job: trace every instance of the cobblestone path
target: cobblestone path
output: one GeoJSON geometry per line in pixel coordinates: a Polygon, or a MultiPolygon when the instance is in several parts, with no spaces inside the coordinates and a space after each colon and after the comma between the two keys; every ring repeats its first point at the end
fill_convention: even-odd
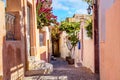
{"type": "Polygon", "coordinates": [[[49,74],[50,75],[39,76],[35,76],[30,80],[99,80],[99,76],[97,74],[93,74],[90,70],[86,68],[81,66],[81,64],[79,67],[75,68],[74,65],[68,65],[68,63],[66,61],[59,58],[58,58],[55,60],[50,62],[52,63],[54,68],[53,73],[49,74]]]}

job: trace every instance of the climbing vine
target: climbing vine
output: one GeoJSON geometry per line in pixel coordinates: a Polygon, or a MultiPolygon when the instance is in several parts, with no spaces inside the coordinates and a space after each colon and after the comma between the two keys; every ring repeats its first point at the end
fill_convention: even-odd
{"type": "Polygon", "coordinates": [[[87,36],[91,38],[92,40],[92,20],[90,19],[88,20],[86,20],[86,24],[85,28],[87,32],[87,36]]]}
{"type": "Polygon", "coordinates": [[[90,5],[92,6],[93,0],[81,0],[85,2],[86,2],[90,5]]]}
{"type": "Polygon", "coordinates": [[[52,29],[51,33],[52,41],[58,41],[59,39],[60,31],[59,30],[59,26],[57,25],[55,25],[52,29]]]}

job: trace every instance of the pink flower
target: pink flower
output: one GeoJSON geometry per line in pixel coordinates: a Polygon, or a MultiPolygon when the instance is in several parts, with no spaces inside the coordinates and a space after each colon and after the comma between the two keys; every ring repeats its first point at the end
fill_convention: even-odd
{"type": "Polygon", "coordinates": [[[37,0],[36,5],[37,7],[38,5],[38,0],[37,0]]]}

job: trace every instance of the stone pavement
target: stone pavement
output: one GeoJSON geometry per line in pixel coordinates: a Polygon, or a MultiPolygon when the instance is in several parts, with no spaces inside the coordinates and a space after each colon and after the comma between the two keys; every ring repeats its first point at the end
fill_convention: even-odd
{"type": "Polygon", "coordinates": [[[62,59],[58,58],[56,58],[58,59],[50,62],[52,63],[54,68],[52,73],[47,75],[41,75],[30,77],[28,78],[30,79],[26,78],[25,80],[99,80],[99,76],[97,74],[93,74],[90,70],[86,68],[81,66],[81,64],[79,67],[75,68],[74,65],[68,65],[66,61],[62,59]]]}

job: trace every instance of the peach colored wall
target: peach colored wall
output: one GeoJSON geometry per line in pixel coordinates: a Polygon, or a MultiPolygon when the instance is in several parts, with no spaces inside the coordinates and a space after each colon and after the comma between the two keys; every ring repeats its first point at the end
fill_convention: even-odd
{"type": "Polygon", "coordinates": [[[29,19],[31,19],[30,23],[31,31],[31,51],[33,55],[36,53],[36,35],[35,30],[37,29],[36,24],[36,5],[35,0],[30,0],[30,2],[26,0],[22,1],[24,0],[7,0],[7,6],[6,11],[11,13],[12,12],[18,12],[20,17],[20,20],[19,18],[18,22],[20,29],[21,39],[19,40],[7,41],[3,41],[5,42],[3,46],[4,48],[3,62],[4,62],[3,68],[4,72],[4,80],[18,80],[18,77],[23,77],[24,75],[24,71],[25,73],[27,69],[26,68],[27,64],[26,57],[25,55],[27,54],[25,45],[26,43],[26,33],[27,17],[27,5],[29,4],[31,8],[30,15],[31,13],[31,18],[29,19]],[[10,63],[12,64],[9,64],[10,63]]]}
{"type": "Polygon", "coordinates": [[[37,51],[36,55],[39,59],[40,58],[39,53],[39,43],[40,45],[39,40],[39,31],[36,27],[36,51],[37,51]]]}
{"type": "Polygon", "coordinates": [[[21,10],[22,0],[6,0],[6,4],[7,6],[6,11],[16,11],[21,10]]]}
{"type": "Polygon", "coordinates": [[[48,39],[50,44],[50,33],[48,29],[48,27],[45,27],[41,30],[45,31],[45,36],[44,34],[45,38],[45,45],[44,46],[40,46],[39,39],[39,29],[36,30],[36,42],[37,52],[36,57],[39,59],[41,59],[41,55],[46,52],[46,60],[48,60],[48,47],[47,43],[48,39]]]}
{"type": "MultiPolygon", "coordinates": [[[[24,26],[22,25],[25,25],[21,23],[23,23],[23,20],[21,19],[23,15],[21,9],[21,4],[22,4],[20,0],[19,1],[17,0],[13,2],[11,0],[7,0],[7,5],[6,12],[10,13],[14,13],[18,12],[17,13],[15,16],[17,20],[17,23],[15,23],[15,26],[19,27],[19,29],[20,39],[18,40],[4,40],[4,43],[3,48],[4,46],[3,52],[4,50],[3,55],[3,72],[4,70],[3,80],[17,80],[18,78],[20,79],[21,77],[21,80],[24,76],[24,70],[25,64],[24,66],[25,58],[25,48],[24,33],[24,26]],[[17,5],[14,5],[15,4],[17,5]]],[[[4,37],[5,39],[5,36],[4,37]]]]}
{"type": "Polygon", "coordinates": [[[4,74],[4,78],[2,79],[7,80],[8,79],[13,80],[17,80],[20,76],[21,80],[24,76],[24,66],[23,62],[24,58],[23,60],[24,56],[23,58],[24,54],[23,56],[24,52],[24,45],[20,43],[22,43],[22,41],[5,41],[4,46],[2,47],[4,47],[3,62],[4,63],[3,66],[4,74]]]}
{"type": "Polygon", "coordinates": [[[37,23],[36,18],[36,1],[34,0],[28,0],[28,6],[29,4],[31,9],[30,14],[30,23],[31,27],[30,25],[31,28],[30,32],[31,30],[31,35],[30,33],[31,37],[31,52],[32,56],[35,56],[36,52],[36,36],[37,38],[35,31],[36,33],[37,26],[36,21],[37,23]]]}
{"type": "MultiPolygon", "coordinates": [[[[5,34],[5,14],[4,5],[3,1],[0,1],[0,75],[2,78],[3,74],[3,59],[2,61],[3,53],[3,41],[5,34]]],[[[0,80],[1,80],[1,79],[0,78],[0,80]]]]}
{"type": "Polygon", "coordinates": [[[99,26],[100,31],[99,31],[101,35],[100,36],[100,42],[104,42],[106,38],[106,34],[105,36],[106,32],[106,27],[105,29],[106,24],[105,13],[106,15],[106,10],[108,10],[111,6],[115,0],[100,0],[99,3],[99,24],[100,28],[99,26]],[[108,2],[109,2],[109,3],[108,4],[108,2]]]}
{"type": "Polygon", "coordinates": [[[39,47],[37,55],[38,58],[40,59],[41,56],[40,55],[45,52],[46,52],[46,46],[41,46],[43,47],[39,47]]]}
{"type": "MultiPolygon", "coordinates": [[[[113,5],[105,11],[106,13],[105,19],[106,21],[106,26],[105,24],[106,31],[106,35],[105,33],[106,37],[105,42],[100,42],[100,79],[103,80],[120,80],[120,66],[119,62],[120,60],[120,36],[119,38],[120,30],[120,19],[119,21],[120,17],[120,0],[114,0],[113,5]]],[[[109,0],[101,0],[101,2],[104,1],[102,2],[106,1],[111,1],[109,0]]],[[[107,2],[106,2],[106,4],[110,4],[107,2]]],[[[101,3],[100,6],[103,6],[101,3]]],[[[102,26],[102,21],[101,24],[102,26]]]]}
{"type": "Polygon", "coordinates": [[[94,64],[94,39],[91,39],[91,38],[87,36],[87,32],[85,28],[83,28],[83,45],[82,44],[82,39],[81,41],[82,37],[81,38],[82,34],[80,32],[79,37],[80,35],[81,48],[79,52],[80,54],[79,53],[80,57],[80,62],[81,62],[83,66],[88,68],[94,73],[95,72],[94,67],[95,69],[94,64]],[[83,53],[82,54],[82,49],[83,49],[83,53]],[[83,48],[81,47],[83,46],[83,48]],[[83,57],[83,61],[82,59],[83,57]]]}
{"type": "Polygon", "coordinates": [[[33,2],[33,0],[27,0],[31,5],[33,2]]]}
{"type": "Polygon", "coordinates": [[[92,72],[94,72],[94,43],[93,39],[91,39],[85,40],[84,38],[83,44],[84,42],[83,55],[83,61],[82,62],[83,66],[87,67],[87,68],[91,69],[92,72]]]}

